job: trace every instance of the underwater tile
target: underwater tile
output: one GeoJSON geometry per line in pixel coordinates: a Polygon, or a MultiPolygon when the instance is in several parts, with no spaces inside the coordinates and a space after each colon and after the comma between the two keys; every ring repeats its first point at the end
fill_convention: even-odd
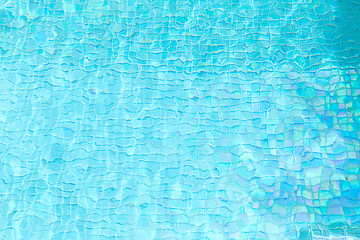
{"type": "Polygon", "coordinates": [[[0,221],[0,239],[283,239],[360,239],[359,229],[360,217],[359,150],[360,96],[359,73],[360,5],[354,1],[267,1],[146,1],[56,1],[4,2],[0,12],[0,64],[1,68],[0,111],[0,154],[2,158],[0,182],[0,214],[5,221],[0,221]]]}

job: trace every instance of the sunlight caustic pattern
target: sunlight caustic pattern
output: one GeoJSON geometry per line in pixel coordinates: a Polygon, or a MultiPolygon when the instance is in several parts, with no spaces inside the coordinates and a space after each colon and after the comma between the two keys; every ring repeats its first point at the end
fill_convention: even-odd
{"type": "Polygon", "coordinates": [[[360,239],[360,183],[359,179],[360,143],[360,3],[355,0],[71,0],[0,0],[0,239],[228,239],[360,239]]]}

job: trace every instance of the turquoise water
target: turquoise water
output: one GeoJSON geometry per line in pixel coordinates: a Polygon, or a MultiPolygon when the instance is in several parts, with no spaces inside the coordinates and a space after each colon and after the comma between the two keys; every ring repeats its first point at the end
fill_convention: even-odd
{"type": "Polygon", "coordinates": [[[0,239],[212,239],[360,239],[360,190],[359,171],[360,151],[360,3],[355,0],[183,0],[104,0],[42,0],[38,1],[0,0],[0,239]]]}

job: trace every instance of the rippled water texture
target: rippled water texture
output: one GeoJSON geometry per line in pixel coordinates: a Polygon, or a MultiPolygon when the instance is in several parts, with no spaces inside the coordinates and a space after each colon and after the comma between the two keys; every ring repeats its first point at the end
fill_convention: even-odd
{"type": "Polygon", "coordinates": [[[360,146],[360,2],[355,0],[99,0],[0,0],[0,239],[67,239],[212,239],[360,239],[360,185],[359,176],[360,146]]]}

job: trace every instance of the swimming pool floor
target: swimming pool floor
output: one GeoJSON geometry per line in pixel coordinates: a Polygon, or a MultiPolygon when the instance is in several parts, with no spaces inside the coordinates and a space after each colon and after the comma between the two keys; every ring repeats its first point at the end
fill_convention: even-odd
{"type": "Polygon", "coordinates": [[[355,0],[146,0],[0,0],[0,239],[55,239],[182,239],[360,239],[360,183],[359,179],[360,143],[360,3],[355,0]]]}

